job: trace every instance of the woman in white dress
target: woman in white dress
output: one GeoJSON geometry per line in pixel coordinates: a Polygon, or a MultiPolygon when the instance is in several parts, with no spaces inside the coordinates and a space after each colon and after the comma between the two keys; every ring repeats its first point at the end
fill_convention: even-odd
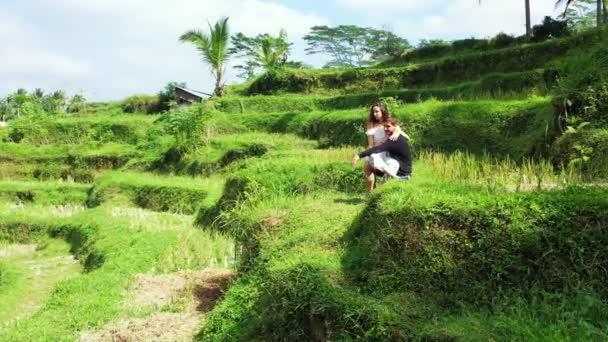
{"type": "MultiPolygon", "coordinates": [[[[384,124],[391,115],[388,110],[387,105],[381,102],[377,102],[372,105],[366,127],[366,131],[368,148],[374,147],[379,145],[386,141],[386,139],[396,140],[399,135],[404,135],[405,138],[409,140],[409,137],[398,127],[394,134],[389,137],[386,136],[384,129],[384,124]]],[[[383,153],[373,154],[365,159],[365,163],[364,170],[366,182],[366,189],[369,193],[373,190],[375,183],[375,174],[386,175],[397,178],[398,164],[388,162],[390,159],[387,153],[383,153]]]]}

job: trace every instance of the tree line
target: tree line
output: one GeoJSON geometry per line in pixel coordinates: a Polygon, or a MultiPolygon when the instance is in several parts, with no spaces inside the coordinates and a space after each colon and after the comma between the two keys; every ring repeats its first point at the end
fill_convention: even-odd
{"type": "Polygon", "coordinates": [[[46,94],[43,89],[38,88],[31,92],[21,88],[5,97],[0,99],[0,121],[5,121],[22,116],[33,116],[60,113],[72,113],[82,111],[86,105],[86,98],[81,94],[76,94],[70,97],[62,90],[56,90],[46,94]]]}
{"type": "MultiPolygon", "coordinates": [[[[205,34],[200,30],[190,30],[181,35],[179,41],[192,44],[200,53],[204,61],[211,66],[212,72],[216,81],[214,93],[221,97],[224,93],[223,77],[226,73],[225,65],[229,57],[238,58],[244,62],[233,67],[239,72],[238,76],[245,79],[251,79],[261,71],[277,70],[283,68],[310,68],[310,66],[300,61],[289,60],[293,43],[289,42],[286,30],[281,30],[276,36],[268,33],[260,34],[252,37],[239,32],[229,37],[228,18],[222,18],[213,25],[209,24],[209,34],[205,34]]],[[[398,36],[387,28],[377,29],[352,25],[341,25],[336,27],[322,26],[315,26],[311,28],[311,32],[302,38],[308,43],[307,54],[323,54],[331,57],[324,67],[358,67],[370,65],[385,58],[394,57],[399,55],[412,47],[407,39],[398,36]]]]}

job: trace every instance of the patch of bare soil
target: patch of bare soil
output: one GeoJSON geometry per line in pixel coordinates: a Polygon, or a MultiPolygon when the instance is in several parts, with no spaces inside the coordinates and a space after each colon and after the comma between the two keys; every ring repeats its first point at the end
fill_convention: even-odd
{"type": "Polygon", "coordinates": [[[156,313],[149,317],[143,318],[124,319],[109,325],[99,331],[82,333],[78,340],[81,342],[107,341],[118,342],[153,341],[187,341],[192,339],[201,323],[199,315],[191,313],[156,313]]]}
{"type": "Polygon", "coordinates": [[[10,244],[0,249],[0,257],[10,257],[21,256],[25,255],[32,254],[36,251],[37,245],[35,244],[10,244]]]}
{"type": "Polygon", "coordinates": [[[192,303],[181,313],[165,313],[157,312],[146,318],[133,318],[116,321],[97,331],[88,331],[81,334],[78,341],[85,342],[110,341],[114,342],[149,341],[182,341],[191,340],[200,328],[202,315],[212,309],[216,302],[220,299],[233,276],[234,272],[226,271],[207,270],[199,272],[180,272],[162,275],[139,275],[135,277],[130,289],[134,296],[129,304],[142,307],[151,306],[160,307],[174,303],[180,299],[190,297],[192,303]]]}
{"type": "Polygon", "coordinates": [[[230,281],[235,274],[231,272],[225,271],[223,272],[208,272],[196,274],[193,278],[193,286],[192,291],[194,298],[194,304],[193,309],[198,312],[205,313],[211,311],[216,303],[222,296],[230,281]]]}
{"type": "Polygon", "coordinates": [[[134,297],[131,304],[138,306],[145,306],[152,305],[161,306],[170,304],[186,294],[189,282],[185,273],[174,273],[176,274],[154,275],[148,275],[142,274],[135,276],[131,289],[134,293],[134,297]]]}

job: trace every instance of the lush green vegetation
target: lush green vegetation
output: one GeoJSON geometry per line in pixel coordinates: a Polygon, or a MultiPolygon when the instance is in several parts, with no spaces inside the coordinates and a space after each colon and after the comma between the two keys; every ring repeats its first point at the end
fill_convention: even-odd
{"type": "MultiPolygon", "coordinates": [[[[168,95],[178,84],[171,84],[157,97],[134,97],[121,103],[88,104],[86,112],[21,115],[0,128],[0,254],[34,244],[30,256],[74,256],[83,273],[62,281],[51,277],[37,296],[40,307],[27,311],[20,306],[29,291],[27,260],[15,256],[0,260],[0,340],[77,340],[85,331],[98,330],[129,318],[147,319],[158,313],[180,313],[189,305],[185,298],[157,307],[128,305],[131,286],[139,276],[175,275],[186,270],[235,269],[239,272],[216,305],[223,288],[211,300],[194,338],[201,341],[268,340],[602,340],[608,339],[607,255],[608,197],[605,182],[608,177],[607,74],[605,32],[598,30],[540,43],[453,42],[448,56],[418,49],[406,57],[421,63],[404,66],[298,71],[272,67],[238,96],[230,95],[187,108],[175,108],[168,95]],[[409,135],[415,155],[414,174],[409,181],[391,180],[364,196],[362,170],[347,163],[365,144],[364,126],[371,103],[381,96],[409,135]],[[161,115],[142,115],[150,103],[163,106],[161,115]]],[[[260,36],[256,43],[270,55],[283,51],[271,46],[273,36],[260,36]]],[[[184,35],[183,40],[212,51],[204,36],[184,35]]],[[[223,29],[220,21],[215,28],[219,45],[223,29]]],[[[220,81],[222,61],[217,61],[215,75],[220,81]]],[[[216,91],[224,94],[219,80],[216,91]]]]}
{"type": "Polygon", "coordinates": [[[491,72],[519,72],[543,67],[546,63],[575,49],[584,49],[605,38],[605,32],[601,30],[588,32],[572,37],[552,40],[541,43],[524,45],[498,50],[492,50],[447,57],[439,60],[399,67],[342,69],[329,69],[325,71],[313,70],[294,70],[264,73],[249,85],[248,94],[308,93],[325,93],[344,94],[356,92],[373,91],[389,88],[403,88],[446,83],[451,83],[478,78],[491,72]]]}
{"type": "Polygon", "coordinates": [[[552,71],[535,70],[505,74],[497,73],[489,74],[476,81],[469,81],[450,86],[423,88],[397,89],[337,96],[286,95],[280,96],[231,96],[218,99],[216,105],[221,112],[236,113],[262,113],[295,111],[300,112],[319,110],[335,110],[366,107],[380,98],[394,98],[402,102],[411,103],[425,101],[433,98],[443,100],[472,100],[492,98],[503,99],[522,99],[530,94],[545,95],[554,82],[552,71]]]}

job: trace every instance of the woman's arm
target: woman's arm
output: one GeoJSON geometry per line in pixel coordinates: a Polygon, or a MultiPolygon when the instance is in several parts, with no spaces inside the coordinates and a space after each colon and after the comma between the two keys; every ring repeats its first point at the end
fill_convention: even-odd
{"type": "Polygon", "coordinates": [[[374,139],[373,135],[367,135],[367,147],[370,148],[374,146],[374,139]]]}
{"type": "Polygon", "coordinates": [[[368,134],[367,132],[374,127],[372,123],[367,121],[366,126],[367,143],[367,147],[370,148],[374,146],[374,138],[373,134],[368,134]]]}

